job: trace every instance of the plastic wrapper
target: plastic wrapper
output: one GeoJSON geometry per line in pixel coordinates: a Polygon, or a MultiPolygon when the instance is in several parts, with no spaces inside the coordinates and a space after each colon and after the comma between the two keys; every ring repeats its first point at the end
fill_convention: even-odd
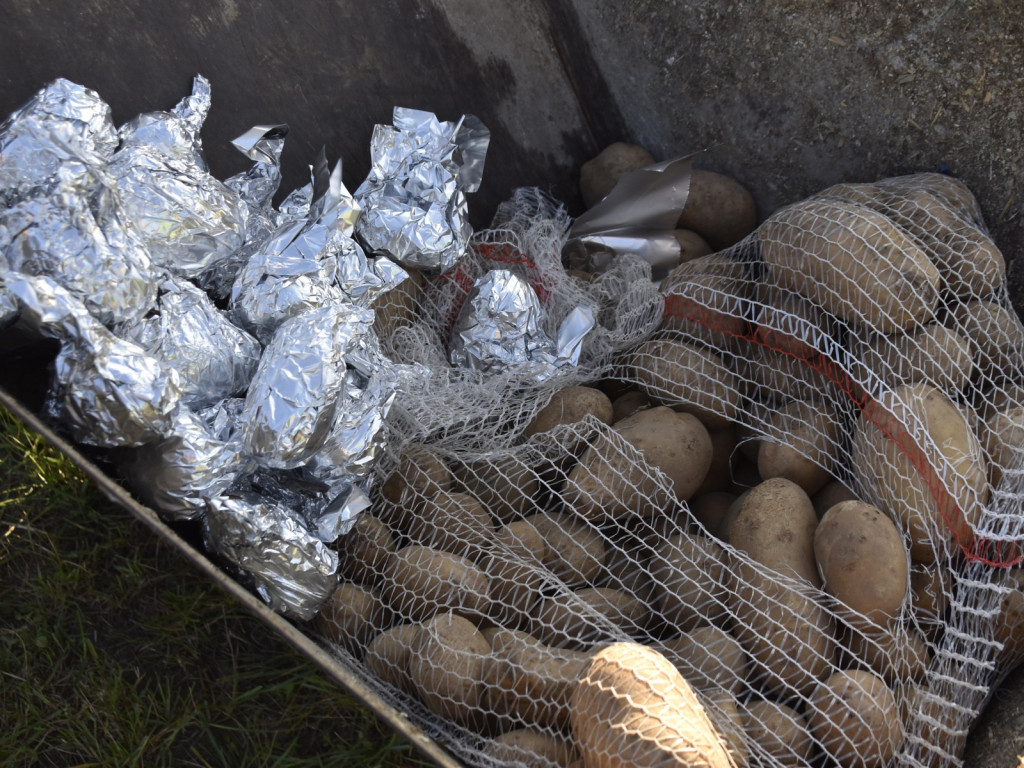
{"type": "Polygon", "coordinates": [[[631,253],[639,255],[652,266],[652,274],[657,280],[679,263],[680,247],[673,232],[687,198],[692,164],[692,155],[656,164],[625,174],[606,197],[574,221],[562,254],[569,267],[595,272],[605,271],[617,255],[631,253]]]}
{"type": "Polygon", "coordinates": [[[155,263],[189,279],[213,269],[243,246],[246,226],[246,210],[238,194],[210,174],[202,154],[199,131],[210,104],[209,82],[197,75],[192,95],[183,99],[171,112],[157,112],[140,115],[119,129],[122,144],[107,166],[114,177],[127,217],[142,236],[155,263]]]}
{"type": "Polygon", "coordinates": [[[281,181],[280,160],[288,127],[281,124],[256,126],[232,141],[232,145],[255,163],[250,169],[225,180],[225,185],[237,193],[246,209],[246,223],[243,247],[218,263],[210,270],[198,276],[196,282],[217,299],[227,299],[238,274],[253,254],[273,233],[277,226],[278,215],[271,205],[281,181]]]}
{"type": "Polygon", "coordinates": [[[283,323],[264,352],[247,394],[242,419],[245,450],[263,466],[284,469],[301,466],[323,447],[330,433],[348,370],[345,357],[356,341],[372,328],[373,312],[342,303],[313,309],[283,323]]]}
{"type": "Polygon", "coordinates": [[[168,432],[181,396],[181,385],[177,372],[166,368],[137,344],[115,336],[90,315],[80,301],[49,278],[10,274],[4,278],[8,289],[18,299],[22,318],[43,337],[56,338],[62,345],[54,362],[55,382],[50,412],[61,416],[76,440],[85,444],[103,447],[128,447],[141,445],[159,438],[168,432]]]}
{"type": "Polygon", "coordinates": [[[168,434],[161,439],[131,450],[120,463],[121,470],[129,485],[139,498],[169,521],[195,520],[205,513],[207,501],[224,494],[247,465],[239,452],[240,444],[234,430],[218,428],[218,413],[207,414],[212,423],[206,421],[203,415],[180,407],[174,414],[168,434]]]}
{"type": "Polygon", "coordinates": [[[465,195],[478,189],[490,134],[480,120],[472,116],[464,116],[457,122],[441,122],[430,112],[395,107],[392,126],[376,125],[371,143],[371,172],[356,192],[356,199],[365,212],[357,224],[357,234],[371,251],[385,253],[404,266],[440,273],[452,269],[465,253],[471,234],[465,195]]]}
{"type": "Polygon", "coordinates": [[[306,219],[285,221],[252,257],[239,273],[231,292],[231,311],[239,323],[266,344],[280,324],[311,309],[346,302],[367,306],[380,293],[390,289],[407,277],[403,269],[386,258],[369,259],[351,235],[360,210],[341,182],[340,162],[330,172],[322,153],[315,171],[313,196],[306,219]]]}
{"type": "Polygon", "coordinates": [[[210,499],[204,522],[204,542],[209,551],[223,558],[241,571],[243,579],[250,581],[257,594],[275,611],[302,620],[311,619],[336,587],[337,579],[338,557],[288,509],[278,504],[257,499],[226,497],[210,499]]]}
{"type": "Polygon", "coordinates": [[[112,122],[110,108],[94,91],[65,79],[57,79],[42,89],[0,125],[0,204],[10,205],[21,199],[47,194],[62,184],[72,182],[80,185],[90,181],[98,168],[114,153],[118,143],[117,133],[112,122]]]}
{"type": "Polygon", "coordinates": [[[167,274],[160,282],[155,308],[138,322],[119,327],[118,334],[142,346],[168,368],[172,368],[180,374],[182,382],[182,402],[194,408],[208,406],[245,391],[255,371],[262,349],[257,340],[230,322],[225,314],[215,306],[206,294],[184,279],[167,274]]]}
{"type": "Polygon", "coordinates": [[[551,378],[560,368],[577,364],[583,340],[595,324],[594,311],[582,305],[571,310],[559,327],[556,341],[552,339],[543,331],[544,310],[534,290],[527,281],[508,270],[492,270],[477,281],[467,297],[454,326],[449,351],[450,361],[456,367],[486,374],[503,372],[516,374],[539,381],[551,378]]]}

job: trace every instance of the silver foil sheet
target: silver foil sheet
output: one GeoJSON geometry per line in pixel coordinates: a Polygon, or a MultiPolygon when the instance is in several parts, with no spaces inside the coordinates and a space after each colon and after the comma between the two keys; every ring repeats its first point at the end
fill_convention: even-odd
{"type": "Polygon", "coordinates": [[[242,419],[245,452],[263,466],[280,469],[300,467],[324,446],[331,432],[347,373],[346,355],[358,339],[372,329],[373,311],[345,304],[334,304],[308,311],[282,323],[264,352],[247,394],[242,419]]]}
{"type": "Polygon", "coordinates": [[[210,500],[204,520],[204,541],[209,551],[223,558],[240,571],[244,580],[250,581],[257,594],[275,611],[300,620],[311,619],[337,586],[338,556],[307,528],[305,523],[284,506],[258,499],[219,497],[210,500]]]}
{"type": "Polygon", "coordinates": [[[84,444],[110,448],[139,446],[168,434],[181,394],[181,385],[177,372],[166,368],[137,344],[117,337],[91,316],[79,300],[49,278],[9,273],[3,277],[6,287],[18,300],[22,319],[41,336],[58,339],[61,348],[54,362],[54,385],[49,412],[60,416],[76,440],[84,444]]]}
{"type": "Polygon", "coordinates": [[[356,199],[364,212],[357,224],[357,235],[373,253],[384,253],[404,266],[439,273],[452,269],[464,255],[472,232],[467,215],[466,194],[479,188],[490,133],[475,116],[465,116],[455,123],[439,121],[433,113],[395,107],[392,126],[376,125],[371,142],[371,172],[356,192],[356,199]]]}
{"type": "Polygon", "coordinates": [[[233,430],[224,430],[218,427],[215,414],[211,415],[214,423],[207,423],[202,414],[180,407],[174,414],[168,432],[163,438],[127,451],[121,458],[119,466],[127,484],[141,501],[154,509],[167,521],[180,521],[198,519],[205,513],[207,502],[224,494],[247,467],[240,454],[240,442],[233,430]]]}
{"type": "Polygon", "coordinates": [[[377,295],[392,288],[408,276],[406,272],[385,257],[369,259],[352,235],[360,210],[342,183],[340,162],[330,171],[322,154],[315,169],[313,196],[306,219],[286,221],[275,232],[251,257],[238,274],[231,292],[231,312],[237,322],[267,345],[280,324],[309,310],[334,304],[351,303],[368,306],[377,295]]]}
{"type": "Polygon", "coordinates": [[[527,281],[508,270],[492,270],[479,279],[470,291],[455,323],[449,345],[449,359],[453,366],[481,374],[511,374],[538,381],[548,379],[563,367],[577,365],[583,340],[596,322],[591,308],[580,306],[571,311],[559,326],[557,339],[553,340],[543,330],[544,310],[534,290],[527,281]]]}
{"type": "Polygon", "coordinates": [[[70,182],[79,185],[88,185],[95,171],[112,155],[118,144],[117,133],[112,122],[110,108],[94,91],[65,79],[57,79],[43,88],[25,104],[0,124],[0,205],[10,205],[20,199],[47,194],[59,185],[70,182]]]}
{"type": "Polygon", "coordinates": [[[117,334],[138,344],[163,363],[165,367],[176,370],[181,378],[183,403],[194,409],[212,405],[226,398],[244,393],[256,369],[263,348],[256,339],[230,322],[226,314],[217,308],[205,293],[185,279],[168,274],[157,284],[158,292],[154,307],[143,319],[116,327],[117,334]]]}
{"type": "Polygon", "coordinates": [[[608,195],[573,222],[563,252],[563,259],[570,268],[599,272],[606,270],[617,255],[630,253],[639,255],[652,266],[652,273],[658,280],[679,262],[680,246],[672,233],[688,196],[692,162],[692,155],[655,164],[623,175],[608,195]]]}
{"type": "Polygon", "coordinates": [[[147,250],[142,242],[124,222],[115,193],[102,183],[88,190],[69,184],[62,184],[49,195],[27,198],[0,212],[0,251],[9,270],[27,274],[48,276],[83,301],[86,307],[99,321],[108,326],[137,319],[149,309],[155,297],[155,273],[147,250]]]}
{"type": "Polygon", "coordinates": [[[209,82],[197,75],[192,93],[169,112],[157,112],[140,115],[119,129],[121,145],[108,164],[109,171],[114,177],[126,215],[139,232],[150,251],[154,263],[184,277],[193,278],[212,270],[243,246],[246,226],[246,210],[239,194],[209,174],[203,157],[199,132],[209,106],[209,82]]]}

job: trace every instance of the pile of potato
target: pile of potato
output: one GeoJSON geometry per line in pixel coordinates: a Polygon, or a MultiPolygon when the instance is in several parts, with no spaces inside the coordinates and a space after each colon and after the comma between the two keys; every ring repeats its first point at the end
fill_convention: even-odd
{"type": "MultiPolygon", "coordinates": [[[[928,711],[936,748],[919,759],[937,765],[947,749],[942,724],[951,718],[926,673],[946,629],[950,598],[993,489],[1018,465],[1024,436],[1020,322],[997,301],[1004,268],[969,192],[951,178],[927,174],[868,185],[842,185],[768,217],[758,228],[749,194],[726,176],[696,171],[681,225],[682,262],[662,284],[667,311],[660,333],[628,350],[609,379],[555,391],[505,449],[474,455],[441,443],[406,445],[379,488],[374,506],[338,544],[343,582],[314,622],[318,632],[358,658],[370,674],[426,713],[452,723],[465,755],[483,764],[617,768],[628,766],[831,765],[879,768],[894,759],[912,719],[928,711]],[[825,364],[823,350],[847,352],[847,365],[825,364]]],[[[1024,580],[1016,577],[992,633],[1004,647],[996,661],[1005,670],[1024,657],[1024,580]]],[[[585,170],[584,198],[600,199],[605,181],[594,167],[585,170]]],[[[605,176],[645,160],[631,149],[605,176]]]]}

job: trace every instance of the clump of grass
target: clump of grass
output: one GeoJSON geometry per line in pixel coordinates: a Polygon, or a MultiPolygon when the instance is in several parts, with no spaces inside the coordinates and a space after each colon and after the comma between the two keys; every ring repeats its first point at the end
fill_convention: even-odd
{"type": "Polygon", "coordinates": [[[367,709],[197,572],[181,555],[158,539],[126,511],[108,501],[72,462],[0,407],[0,722],[0,756],[11,766],[329,766],[393,768],[421,760],[367,709]]]}

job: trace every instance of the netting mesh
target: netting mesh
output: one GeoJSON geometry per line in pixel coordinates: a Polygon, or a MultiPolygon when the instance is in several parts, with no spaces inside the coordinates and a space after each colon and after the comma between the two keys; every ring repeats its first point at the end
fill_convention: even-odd
{"type": "Polygon", "coordinates": [[[344,582],[313,626],[319,637],[390,702],[469,764],[485,766],[759,765],[930,766],[957,765],[967,732],[992,688],[1020,659],[1024,577],[1019,567],[1024,491],[1024,329],[1008,302],[1002,261],[971,193],[953,178],[922,173],[870,184],[841,185],[775,213],[750,236],[730,249],[686,262],[656,287],[644,262],[624,256],[599,276],[566,272],[559,257],[569,223],[564,210],[536,190],[519,190],[453,275],[416,278],[378,305],[378,332],[394,360],[424,366],[424,382],[396,405],[372,506],[338,545],[344,582]],[[473,280],[496,267],[515,270],[532,284],[546,309],[550,333],[577,304],[592,307],[599,322],[576,366],[540,383],[509,376],[472,377],[451,371],[444,344],[473,280]]]}

